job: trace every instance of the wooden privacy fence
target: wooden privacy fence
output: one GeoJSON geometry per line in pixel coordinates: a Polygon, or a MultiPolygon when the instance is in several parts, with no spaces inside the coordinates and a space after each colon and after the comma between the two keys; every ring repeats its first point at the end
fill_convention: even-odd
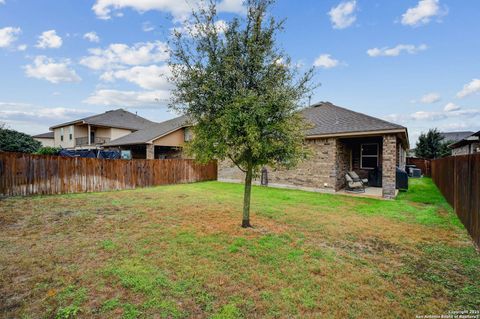
{"type": "Polygon", "coordinates": [[[431,177],[431,161],[430,159],[426,159],[409,157],[407,159],[407,165],[414,165],[418,168],[421,169],[423,175],[429,177],[431,177]]]}
{"type": "Polygon", "coordinates": [[[432,161],[432,178],[446,199],[452,206],[460,219],[472,237],[476,244],[480,247],[480,154],[471,154],[473,155],[453,156],[432,161]]]}
{"type": "Polygon", "coordinates": [[[196,182],[217,179],[217,166],[216,161],[203,165],[189,159],[141,160],[114,160],[90,158],[72,158],[55,156],[0,152],[0,196],[9,196],[43,194],[54,194],[107,191],[129,189],[159,185],[196,182]]]}

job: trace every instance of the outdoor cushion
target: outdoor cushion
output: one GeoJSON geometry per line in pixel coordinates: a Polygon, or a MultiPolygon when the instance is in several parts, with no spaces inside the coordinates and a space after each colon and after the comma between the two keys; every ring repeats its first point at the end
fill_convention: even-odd
{"type": "Polygon", "coordinates": [[[350,188],[362,188],[363,186],[362,182],[349,182],[348,184],[350,188]]]}
{"type": "Polygon", "coordinates": [[[348,183],[352,183],[353,181],[352,177],[348,174],[345,175],[346,180],[348,183]]]}
{"type": "Polygon", "coordinates": [[[368,179],[365,178],[365,179],[360,178],[358,174],[356,172],[352,171],[348,172],[348,173],[352,178],[355,181],[360,181],[364,184],[368,184],[368,179]]]}

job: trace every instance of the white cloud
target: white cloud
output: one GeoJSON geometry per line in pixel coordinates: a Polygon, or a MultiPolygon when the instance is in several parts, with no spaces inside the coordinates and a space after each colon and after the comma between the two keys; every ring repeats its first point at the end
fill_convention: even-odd
{"type": "Polygon", "coordinates": [[[145,32],[150,32],[155,30],[155,27],[151,22],[147,21],[142,23],[142,30],[145,32]]]}
{"type": "Polygon", "coordinates": [[[109,89],[104,89],[96,91],[82,102],[87,103],[87,104],[109,106],[116,106],[121,105],[125,107],[142,107],[149,108],[161,106],[164,106],[170,97],[170,92],[166,90],[144,91],[124,91],[109,89]]]}
{"type": "Polygon", "coordinates": [[[391,121],[398,123],[402,123],[406,124],[410,121],[435,121],[457,119],[462,118],[466,118],[471,119],[471,118],[480,116],[480,109],[467,109],[463,110],[459,107],[453,104],[449,103],[444,108],[442,111],[419,111],[409,114],[390,114],[385,117],[386,120],[391,121]]]}
{"type": "Polygon", "coordinates": [[[428,93],[421,97],[420,102],[426,104],[431,104],[440,101],[440,95],[437,93],[428,93]]]}
{"type": "Polygon", "coordinates": [[[340,63],[339,61],[333,58],[332,58],[330,54],[323,54],[316,58],[316,59],[314,62],[314,66],[316,67],[328,69],[331,68],[338,66],[340,63]]]}
{"type": "Polygon", "coordinates": [[[433,17],[438,16],[442,16],[446,14],[446,10],[442,10],[439,5],[439,0],[420,0],[416,7],[410,8],[402,15],[401,23],[405,25],[415,26],[429,23],[433,17]]]}
{"type": "Polygon", "coordinates": [[[335,7],[331,8],[328,14],[332,23],[334,29],[343,29],[348,27],[352,25],[356,20],[355,12],[356,10],[356,0],[342,2],[335,7]]]}
{"type": "Polygon", "coordinates": [[[81,79],[73,69],[70,69],[70,61],[67,59],[57,62],[53,59],[48,58],[44,56],[35,57],[33,65],[27,65],[24,67],[25,71],[25,74],[29,77],[46,80],[53,83],[68,82],[79,82],[81,79]]]}
{"type": "Polygon", "coordinates": [[[450,102],[451,103],[447,103],[444,108],[444,111],[447,112],[457,111],[461,109],[461,107],[455,104],[450,102]]]}
{"type": "Polygon", "coordinates": [[[480,92],[480,79],[473,79],[472,81],[464,85],[463,89],[457,93],[457,97],[459,98],[463,98],[472,94],[480,92]]]}
{"type": "Polygon", "coordinates": [[[13,103],[1,103],[0,101],[0,106],[2,106],[2,110],[0,110],[0,118],[23,118],[30,117],[35,118],[60,119],[64,119],[69,118],[73,115],[78,114],[85,114],[89,112],[83,110],[71,109],[62,107],[46,108],[36,108],[29,104],[13,103]]]}
{"type": "Polygon", "coordinates": [[[57,35],[55,30],[47,30],[49,31],[44,31],[39,37],[36,47],[44,49],[49,48],[58,48],[62,46],[62,39],[61,37],[57,35]]]}
{"type": "Polygon", "coordinates": [[[400,55],[403,52],[410,54],[415,54],[428,48],[426,44],[422,44],[418,46],[412,45],[400,44],[396,46],[391,48],[387,47],[379,48],[374,48],[367,50],[367,54],[372,57],[386,56],[390,56],[391,57],[400,55]]]}
{"type": "Polygon", "coordinates": [[[411,114],[411,118],[415,120],[434,120],[444,118],[444,114],[440,112],[422,111],[418,111],[416,112],[411,114]]]}
{"type": "Polygon", "coordinates": [[[97,42],[97,44],[100,40],[99,36],[95,33],[97,32],[92,31],[92,32],[85,33],[83,36],[83,38],[91,42],[97,42]]]}
{"type": "Polygon", "coordinates": [[[18,51],[24,51],[26,50],[28,46],[25,44],[20,44],[22,45],[18,45],[17,48],[18,51]]]}
{"type": "Polygon", "coordinates": [[[451,102],[449,103],[447,103],[443,109],[446,113],[447,112],[457,111],[461,109],[461,107],[451,102]]]}
{"type": "MultiPolygon", "coordinates": [[[[187,36],[194,36],[198,34],[201,30],[199,24],[191,24],[185,23],[181,26],[172,28],[171,30],[177,32],[181,33],[187,36]]],[[[224,20],[219,20],[214,23],[214,25],[216,30],[219,34],[223,33],[227,30],[228,26],[227,22],[224,20]]]]}
{"type": "MultiPolygon", "coordinates": [[[[133,9],[141,13],[151,10],[166,12],[172,14],[176,21],[180,21],[186,19],[190,14],[193,9],[191,5],[200,4],[202,1],[186,2],[188,1],[170,0],[97,0],[93,6],[92,9],[98,18],[103,19],[110,19],[113,11],[129,8],[133,9]]],[[[223,0],[217,5],[218,12],[243,13],[245,10],[242,5],[243,0],[223,0]]]]}
{"type": "Polygon", "coordinates": [[[168,45],[160,41],[155,42],[137,43],[132,46],[118,43],[109,45],[106,49],[95,48],[93,49],[89,49],[90,56],[83,57],[80,61],[80,64],[95,70],[110,69],[120,68],[125,65],[130,66],[162,62],[168,59],[168,45]]]}
{"type": "Polygon", "coordinates": [[[166,65],[159,66],[155,65],[151,65],[149,66],[136,66],[129,69],[113,71],[108,71],[104,73],[101,77],[102,80],[107,81],[114,81],[115,79],[119,79],[134,83],[135,84],[144,89],[153,90],[168,90],[172,87],[168,81],[168,77],[171,75],[170,68],[166,65]]]}
{"type": "Polygon", "coordinates": [[[5,4],[5,0],[0,0],[0,4],[5,4]]]}
{"type": "Polygon", "coordinates": [[[59,123],[59,121],[65,122],[77,118],[94,114],[92,112],[87,110],[74,108],[55,107],[36,105],[26,103],[12,102],[0,102],[0,122],[4,122],[10,127],[16,130],[33,134],[43,133],[48,131],[48,127],[59,123]]]}
{"type": "Polygon", "coordinates": [[[217,9],[220,12],[227,12],[240,14],[244,14],[246,11],[245,7],[243,5],[243,0],[223,0],[218,4],[217,9]]]}
{"type": "Polygon", "coordinates": [[[18,37],[17,36],[21,33],[21,29],[20,28],[12,27],[6,27],[1,29],[0,30],[0,48],[5,48],[9,47],[12,43],[16,41],[18,37]]]}

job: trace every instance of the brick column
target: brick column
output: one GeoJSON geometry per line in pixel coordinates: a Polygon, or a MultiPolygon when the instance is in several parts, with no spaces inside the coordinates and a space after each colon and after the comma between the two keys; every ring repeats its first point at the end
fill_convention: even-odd
{"type": "Polygon", "coordinates": [[[336,180],[335,191],[338,191],[345,187],[345,177],[346,173],[350,170],[350,151],[346,144],[338,139],[336,141],[336,146],[337,151],[336,156],[336,180]]]}
{"type": "Polygon", "coordinates": [[[382,178],[383,198],[389,199],[393,199],[395,197],[396,183],[396,135],[384,135],[383,138],[382,166],[382,178]]]}
{"type": "Polygon", "coordinates": [[[154,159],[155,147],[153,144],[147,144],[146,147],[146,159],[154,159]]]}

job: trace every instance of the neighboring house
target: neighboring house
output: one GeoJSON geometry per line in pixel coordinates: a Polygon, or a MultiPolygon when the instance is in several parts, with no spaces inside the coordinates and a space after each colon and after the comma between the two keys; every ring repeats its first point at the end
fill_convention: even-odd
{"type": "Polygon", "coordinates": [[[39,141],[42,145],[44,147],[55,147],[54,134],[54,132],[48,132],[46,133],[40,134],[33,136],[32,136],[34,140],[39,141]]]}
{"type": "MultiPolygon", "coordinates": [[[[457,132],[441,132],[439,133],[442,138],[442,142],[445,143],[449,143],[449,144],[457,142],[470,135],[474,133],[475,132],[467,131],[459,131],[457,132]]],[[[407,157],[412,158],[417,158],[416,153],[416,148],[415,148],[408,150],[408,152],[407,157]]]]}
{"type": "Polygon", "coordinates": [[[100,114],[53,126],[49,129],[54,133],[54,146],[69,149],[84,149],[101,148],[104,144],[150,126],[155,123],[137,115],[121,109],[116,109],[100,114]]]}
{"type": "Polygon", "coordinates": [[[461,131],[457,132],[440,132],[440,136],[444,137],[443,138],[443,141],[446,142],[454,143],[459,141],[463,139],[468,136],[472,135],[475,132],[469,131],[461,131]]]}
{"type": "Polygon", "coordinates": [[[131,157],[135,159],[155,159],[178,158],[183,157],[183,147],[185,142],[191,139],[192,135],[191,130],[191,125],[186,116],[181,116],[176,118],[159,123],[152,124],[133,133],[111,141],[102,145],[106,148],[113,149],[119,149],[123,151],[130,151],[131,157]]]}
{"type": "Polygon", "coordinates": [[[453,156],[473,154],[476,153],[480,153],[480,131],[476,132],[469,135],[456,142],[449,145],[450,146],[448,147],[452,149],[452,154],[453,156]]]}
{"type": "MultiPolygon", "coordinates": [[[[345,174],[351,170],[355,171],[362,177],[372,176],[378,172],[381,177],[382,194],[384,198],[394,198],[396,194],[396,167],[405,168],[406,160],[406,151],[409,147],[407,128],[376,118],[340,107],[327,102],[322,102],[300,111],[305,119],[312,127],[307,130],[305,138],[313,153],[311,157],[300,164],[296,168],[289,170],[268,170],[269,183],[281,186],[293,186],[333,192],[343,189],[345,185],[345,174]]],[[[219,163],[218,180],[243,180],[243,173],[227,161],[219,163]]]]}

